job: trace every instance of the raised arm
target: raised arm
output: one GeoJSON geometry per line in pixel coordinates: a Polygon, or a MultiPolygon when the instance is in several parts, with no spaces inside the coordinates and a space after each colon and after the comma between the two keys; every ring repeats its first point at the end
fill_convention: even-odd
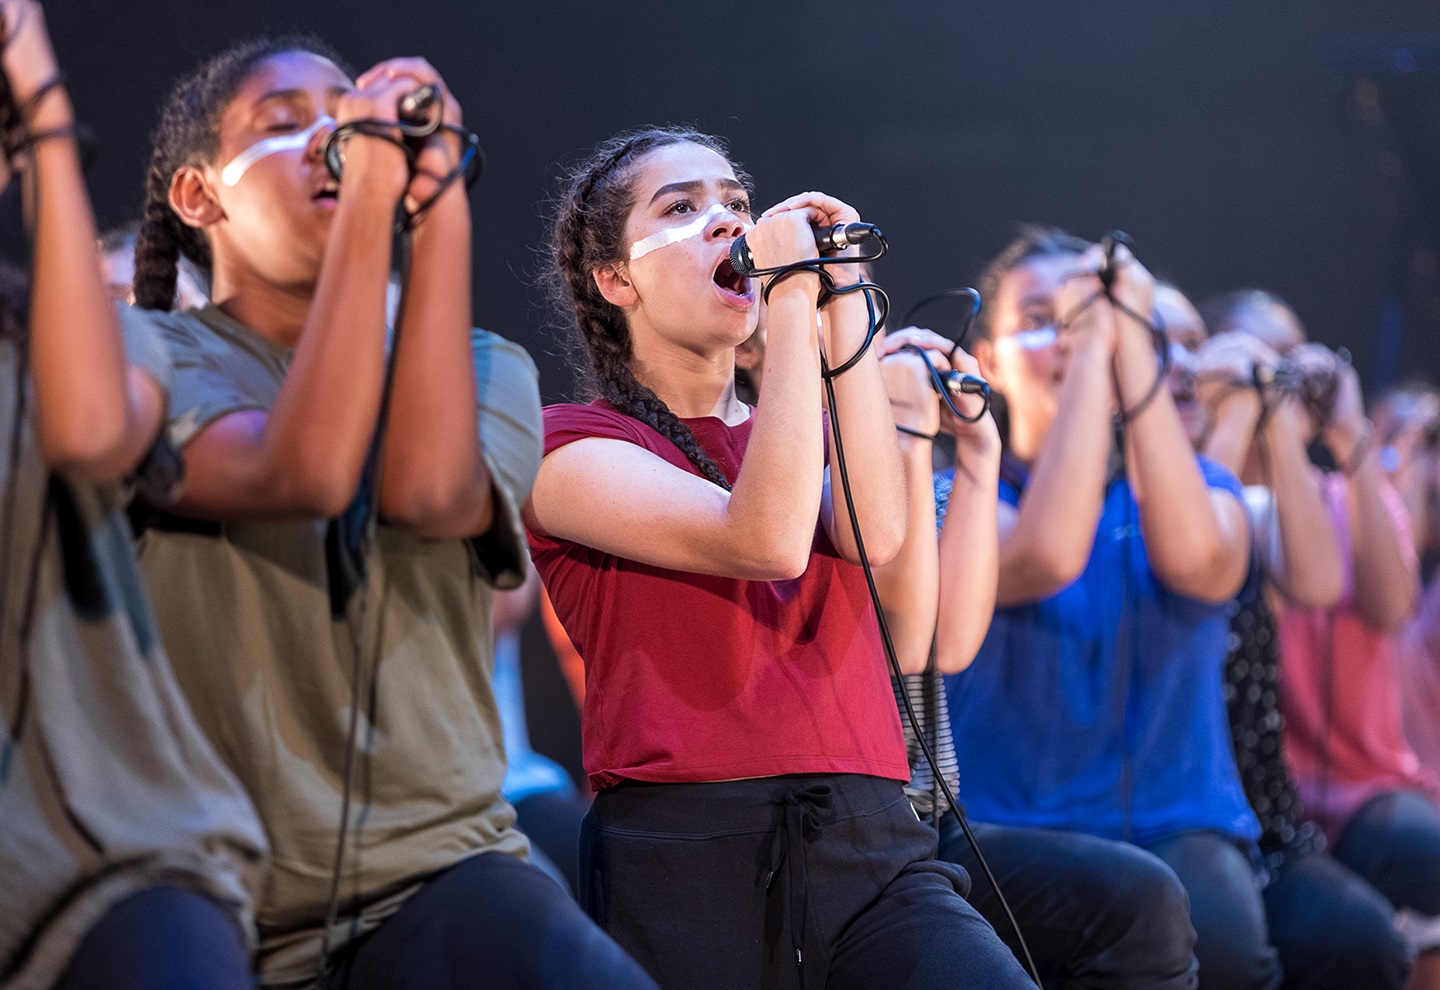
{"type": "MultiPolygon", "coordinates": [[[[305,314],[293,360],[277,399],[269,411],[240,411],[221,417],[200,431],[186,444],[187,482],[178,511],[204,518],[271,520],[324,518],[340,514],[354,497],[375,430],[384,370],[386,284],[390,270],[390,240],[395,206],[409,181],[403,152],[385,141],[355,137],[348,143],[336,214],[330,230],[314,296],[305,314]]],[[[341,99],[336,120],[367,118],[393,119],[398,98],[415,87],[410,81],[373,78],[341,99]]],[[[209,215],[204,193],[206,178],[193,168],[179,171],[172,186],[171,201],[182,217],[200,226],[209,215]]],[[[305,151],[318,170],[322,130],[305,151]]],[[[217,301],[225,307],[230,287],[217,285],[217,301]]],[[[244,285],[233,298],[244,303],[244,285]]]]}
{"type": "Polygon", "coordinates": [[[1319,345],[1307,343],[1294,352],[1295,359],[1308,366],[1324,365],[1333,368],[1338,379],[1331,420],[1323,427],[1322,436],[1342,471],[1348,476],[1346,503],[1351,529],[1353,598],[1358,613],[1368,625],[1381,632],[1396,632],[1403,626],[1415,607],[1419,584],[1413,547],[1405,546],[1409,536],[1401,534],[1389,500],[1395,501],[1394,511],[1403,516],[1398,496],[1383,474],[1369,421],[1365,418],[1358,374],[1319,345]]]}
{"type": "MultiPolygon", "coordinates": [[[[1060,346],[1066,349],[1067,361],[1054,419],[1036,457],[1018,507],[999,506],[1000,549],[998,604],[1005,607],[1045,599],[1077,580],[1090,556],[1103,502],[1111,446],[1111,412],[1114,403],[1111,364],[1115,336],[1113,321],[1090,305],[1060,334],[1060,346]]],[[[1075,313],[1091,292],[1077,280],[1067,283],[1058,294],[1055,306],[1059,319],[1075,313]]]]}
{"type": "MultiPolygon", "coordinates": [[[[409,283],[399,321],[401,334],[395,351],[382,480],[381,513],[388,523],[431,538],[462,537],[486,532],[494,516],[493,486],[481,449],[476,377],[471,346],[471,213],[463,180],[452,183],[422,218],[414,233],[409,283]]],[[[460,145],[457,136],[438,133],[426,141],[407,200],[412,207],[434,195],[437,180],[460,164],[460,145]]],[[[392,59],[377,66],[357,79],[357,86],[381,78],[405,81],[411,90],[426,83],[442,87],[446,123],[460,125],[462,110],[435,70],[423,59],[392,59]]]]}
{"type": "MultiPolygon", "coordinates": [[[[835,419],[831,421],[831,452],[821,510],[830,540],[848,562],[859,563],[859,552],[836,461],[836,447],[843,444],[858,523],[871,564],[884,564],[897,554],[905,537],[905,476],[877,350],[872,346],[852,368],[834,378],[835,419]]],[[[833,296],[820,311],[820,343],[830,368],[838,368],[861,348],[869,331],[870,317],[863,293],[833,296]]],[[[810,224],[822,227],[861,219],[853,207],[833,198],[812,191],[783,201],[763,214],[768,217],[794,211],[806,217],[810,224]]],[[[859,267],[849,265],[829,268],[839,287],[859,281],[859,267]]]]}
{"type": "MultiPolygon", "coordinates": [[[[908,344],[922,347],[941,374],[951,369],[951,342],[927,330],[910,327],[884,338],[882,367],[897,425],[909,490],[905,540],[899,553],[887,564],[875,568],[876,581],[902,671],[908,675],[925,671],[934,641],[938,669],[951,674],[967,668],[980,647],[993,616],[998,575],[997,490],[1001,442],[993,420],[988,415],[973,425],[956,419],[933,392],[930,375],[918,355],[902,349],[908,344]],[[935,436],[944,419],[946,430],[956,436],[956,463],[945,523],[936,539],[936,506],[932,470],[932,441],[905,431],[935,436]]],[[[976,359],[956,349],[954,368],[977,376],[976,359]]],[[[960,396],[957,403],[966,415],[975,415],[982,408],[976,396],[960,396]]]]}
{"type": "MultiPolygon", "coordinates": [[[[1102,301],[1095,306],[1113,314],[1119,329],[1114,363],[1120,409],[1135,412],[1124,430],[1128,478],[1137,501],[1149,563],[1158,580],[1173,592],[1202,601],[1223,602],[1238,593],[1248,569],[1250,533],[1245,511],[1239,499],[1227,492],[1213,491],[1205,481],[1169,390],[1157,377],[1159,372],[1153,339],[1147,327],[1102,301]]],[[[1154,278],[1122,247],[1117,248],[1115,296],[1135,314],[1153,313],[1154,278]]]]}
{"type": "MultiPolygon", "coordinates": [[[[25,123],[31,134],[57,134],[37,141],[24,176],[27,202],[34,202],[29,341],[30,371],[35,393],[37,438],[48,464],[71,478],[95,481],[114,479],[135,468],[158,433],[164,406],[162,385],[127,361],[115,308],[102,284],[94,218],[85,188],[73,133],[74,113],[64,88],[55,88],[42,95],[25,123]]],[[[10,0],[0,7],[10,39],[4,50],[4,70],[18,106],[26,106],[43,85],[60,78],[40,5],[29,0],[10,0]]]]}
{"type": "Polygon", "coordinates": [[[1263,482],[1273,495],[1274,513],[1252,537],[1267,569],[1266,577],[1294,604],[1327,608],[1338,600],[1342,588],[1341,559],[1328,512],[1306,450],[1311,425],[1298,400],[1288,395],[1275,396],[1262,422],[1261,394],[1253,388],[1233,385],[1254,381],[1254,367],[1273,367],[1279,357],[1259,339],[1242,331],[1214,336],[1200,351],[1197,370],[1200,396],[1210,410],[1211,424],[1202,452],[1242,477],[1248,463],[1258,464],[1263,482]]]}

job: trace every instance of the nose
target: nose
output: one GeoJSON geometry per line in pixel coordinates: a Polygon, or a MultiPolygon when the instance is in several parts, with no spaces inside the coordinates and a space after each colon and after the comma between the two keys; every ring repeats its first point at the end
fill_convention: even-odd
{"type": "Polygon", "coordinates": [[[729,208],[718,205],[712,208],[713,215],[708,226],[707,236],[712,239],[734,239],[739,237],[754,226],[729,208]]]}
{"type": "Polygon", "coordinates": [[[308,129],[309,138],[305,146],[305,157],[310,158],[317,158],[321,156],[328,140],[337,127],[336,121],[327,114],[321,114],[308,129]]]}
{"type": "Polygon", "coordinates": [[[1173,341],[1168,344],[1170,361],[1172,368],[1192,375],[1197,363],[1197,356],[1185,346],[1173,341]]]}

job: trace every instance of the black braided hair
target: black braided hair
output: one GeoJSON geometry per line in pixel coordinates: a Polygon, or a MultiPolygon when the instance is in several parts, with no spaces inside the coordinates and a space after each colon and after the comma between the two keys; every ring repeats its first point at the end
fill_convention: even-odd
{"type": "Polygon", "coordinates": [[[218,149],[220,119],[237,91],[260,62],[288,52],[308,52],[330,60],[348,74],[350,70],[328,45],[310,35],[293,35],[276,38],[264,38],[238,43],[206,60],[192,74],[178,81],[163,104],[152,138],[152,154],[145,182],[145,201],[135,245],[135,298],[138,306],[169,311],[174,302],[178,261],[182,255],[209,275],[211,267],[210,247],[205,233],[182,222],[169,205],[170,184],[178,168],[211,163],[218,149]]]}
{"type": "MultiPolygon", "coordinates": [[[[622,258],[625,223],[634,204],[633,182],[637,165],[651,151],[674,144],[691,143],[708,148],[729,159],[725,145],[715,137],[684,128],[641,128],[620,134],[603,143],[570,174],[556,208],[549,237],[546,281],[557,315],[578,339],[586,363],[574,362],[582,377],[599,396],[622,412],[646,424],[676,445],[705,478],[729,491],[731,482],[703,449],[687,425],[651,389],[637,379],[631,367],[632,343],[624,313],[604,298],[594,281],[593,272],[622,258]]],[[[750,178],[736,167],[737,178],[748,187],[750,178]]]]}

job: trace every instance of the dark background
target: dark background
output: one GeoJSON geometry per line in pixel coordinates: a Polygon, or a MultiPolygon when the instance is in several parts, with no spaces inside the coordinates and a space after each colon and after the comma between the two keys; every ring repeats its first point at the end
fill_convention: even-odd
{"type": "MultiPolygon", "coordinates": [[[[1440,368],[1440,279],[1435,248],[1440,217],[1440,2],[1122,0],[1112,1],[775,0],[751,6],[634,0],[599,2],[262,2],[258,0],[51,0],[46,12],[79,112],[99,133],[102,154],[90,177],[102,226],[136,215],[154,112],[171,79],[234,38],[301,29],[323,35],[359,69],[390,55],[424,54],[443,72],[485,145],[489,166],[474,194],[476,322],[525,344],[539,363],[547,401],[569,397],[571,385],[532,282],[557,165],[619,129],[642,123],[689,123],[725,136],[758,182],[760,206],[813,187],[844,197],[887,231],[893,252],[876,270],[901,312],[922,295],[970,281],[1022,221],[1050,221],[1092,238],[1117,227],[1133,235],[1142,260],[1195,297],[1248,284],[1272,289],[1293,303],[1315,339],[1349,348],[1369,389],[1440,368]]],[[[574,762],[574,720],[542,717],[564,707],[559,678],[532,648],[526,667],[536,742],[574,762]]]]}

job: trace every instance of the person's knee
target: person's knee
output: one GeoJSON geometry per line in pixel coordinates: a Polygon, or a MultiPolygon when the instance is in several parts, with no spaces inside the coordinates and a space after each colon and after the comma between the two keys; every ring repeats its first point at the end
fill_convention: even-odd
{"type": "Polygon", "coordinates": [[[1187,973],[1191,963],[1196,937],[1191,920],[1189,896],[1175,873],[1162,861],[1141,849],[1128,847],[1122,864],[1108,864],[1119,868],[1106,870],[1106,879],[1111,889],[1107,911],[1113,946],[1111,950],[1132,954],[1145,963],[1147,971],[1187,973]]]}

